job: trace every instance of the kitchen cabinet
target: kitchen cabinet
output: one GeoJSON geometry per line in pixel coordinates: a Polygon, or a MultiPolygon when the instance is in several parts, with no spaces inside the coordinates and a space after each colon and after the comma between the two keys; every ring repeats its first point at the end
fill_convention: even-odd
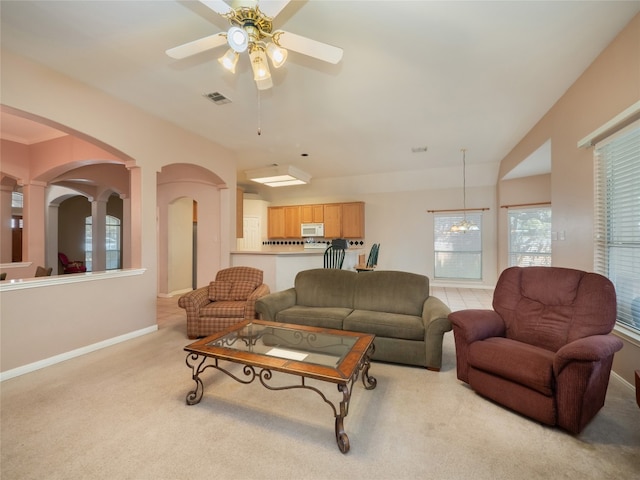
{"type": "Polygon", "coordinates": [[[268,207],[268,238],[278,239],[283,238],[301,238],[300,229],[301,223],[324,223],[324,234],[327,239],[339,238],[358,239],[364,238],[364,202],[349,202],[318,205],[304,205],[268,207]]]}
{"type": "Polygon", "coordinates": [[[285,238],[300,238],[301,236],[300,206],[285,206],[284,209],[284,234],[285,238]]]}
{"type": "Polygon", "coordinates": [[[364,202],[353,202],[351,203],[346,203],[342,204],[342,238],[364,238],[364,202]]]}
{"type": "Polygon", "coordinates": [[[300,207],[301,223],[324,223],[324,205],[302,205],[300,207]]]}
{"type": "Polygon", "coordinates": [[[268,238],[284,238],[285,234],[285,224],[284,207],[268,207],[268,238]]]}
{"type": "Polygon", "coordinates": [[[268,207],[268,238],[300,238],[300,206],[286,206],[282,207],[268,207]]]}
{"type": "Polygon", "coordinates": [[[342,204],[324,204],[324,228],[325,238],[340,238],[342,233],[342,204]]]}

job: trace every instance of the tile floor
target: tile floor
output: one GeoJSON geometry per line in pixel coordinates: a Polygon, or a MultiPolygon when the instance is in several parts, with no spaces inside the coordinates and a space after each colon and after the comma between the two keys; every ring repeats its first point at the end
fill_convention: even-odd
{"type": "MultiPolygon", "coordinates": [[[[454,311],[465,309],[491,309],[493,289],[480,289],[445,287],[431,287],[431,295],[439,298],[454,311]]],[[[178,324],[185,324],[185,332],[186,330],[186,315],[184,310],[178,306],[179,295],[168,298],[157,297],[157,318],[158,328],[164,328],[178,324]]]]}

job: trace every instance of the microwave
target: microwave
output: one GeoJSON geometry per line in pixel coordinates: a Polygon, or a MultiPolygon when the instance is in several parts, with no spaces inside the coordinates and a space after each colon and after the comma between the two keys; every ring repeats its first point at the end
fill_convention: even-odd
{"type": "Polygon", "coordinates": [[[302,223],[301,226],[301,237],[319,237],[324,238],[324,223],[302,223]]]}

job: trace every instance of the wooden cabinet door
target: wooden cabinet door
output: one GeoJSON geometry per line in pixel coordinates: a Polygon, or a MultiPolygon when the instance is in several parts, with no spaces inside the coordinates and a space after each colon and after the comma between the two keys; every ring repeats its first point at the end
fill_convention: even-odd
{"type": "Polygon", "coordinates": [[[288,206],[284,208],[284,234],[285,238],[301,238],[300,206],[288,206]]]}
{"type": "Polygon", "coordinates": [[[364,238],[364,202],[354,202],[352,203],[348,203],[342,204],[342,236],[345,238],[364,238]]]}
{"type": "Polygon", "coordinates": [[[301,223],[324,223],[324,205],[301,205],[300,208],[301,223]]]}
{"type": "Polygon", "coordinates": [[[285,238],[285,214],[284,207],[268,207],[268,238],[285,238]]]}
{"type": "Polygon", "coordinates": [[[325,238],[340,238],[342,235],[342,204],[326,204],[324,207],[324,228],[325,238]]]}

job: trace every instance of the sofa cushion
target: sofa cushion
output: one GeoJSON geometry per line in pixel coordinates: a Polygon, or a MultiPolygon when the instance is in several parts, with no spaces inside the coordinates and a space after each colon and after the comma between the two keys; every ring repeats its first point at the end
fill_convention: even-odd
{"type": "Polygon", "coordinates": [[[209,290],[208,292],[209,300],[213,302],[216,301],[227,301],[232,300],[230,293],[232,286],[232,282],[228,281],[214,281],[209,283],[209,290]]]}
{"type": "Polygon", "coordinates": [[[366,310],[354,310],[350,315],[346,317],[343,323],[343,329],[358,332],[374,334],[381,337],[423,341],[425,336],[425,331],[422,318],[414,315],[395,314],[366,310]]]}
{"type": "Polygon", "coordinates": [[[482,341],[476,341],[469,345],[468,362],[472,367],[520,384],[548,396],[553,396],[553,363],[554,353],[546,349],[506,338],[500,337],[492,337],[482,341]]]}
{"type": "Polygon", "coordinates": [[[312,307],[297,305],[281,311],[276,314],[276,321],[285,323],[289,323],[335,329],[343,329],[343,320],[353,311],[349,308],[333,307],[312,307]]]}
{"type": "Polygon", "coordinates": [[[354,287],[358,273],[353,271],[334,269],[312,269],[297,273],[295,280],[296,300],[297,305],[312,307],[337,307],[353,309],[353,297],[354,287]]]}
{"type": "Polygon", "coordinates": [[[429,297],[429,279],[425,276],[412,273],[396,271],[375,271],[359,273],[355,285],[353,308],[357,310],[363,310],[421,316],[425,300],[429,297]]]}
{"type": "Polygon", "coordinates": [[[244,318],[246,302],[242,301],[215,301],[201,308],[200,309],[200,316],[203,317],[238,318],[244,318]]]}

